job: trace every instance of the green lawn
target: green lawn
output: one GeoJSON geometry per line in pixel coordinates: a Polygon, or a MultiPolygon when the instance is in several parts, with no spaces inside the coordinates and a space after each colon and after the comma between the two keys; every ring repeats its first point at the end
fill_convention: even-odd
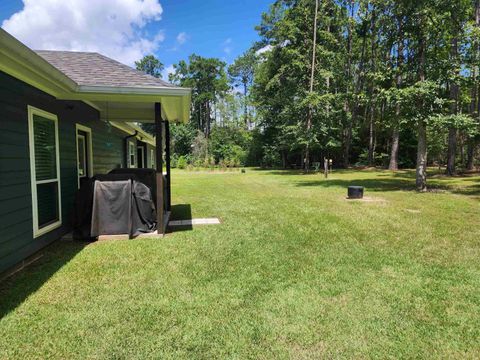
{"type": "Polygon", "coordinates": [[[178,204],[175,217],[187,216],[190,204],[193,217],[219,217],[223,223],[170,234],[161,240],[112,241],[86,245],[64,242],[51,246],[40,261],[0,285],[0,358],[206,358],[480,358],[480,177],[446,179],[440,176],[430,179],[431,192],[422,194],[414,192],[413,172],[336,172],[326,181],[321,175],[276,171],[257,171],[248,169],[246,173],[173,172],[173,203],[178,204]],[[346,201],[346,187],[350,184],[365,185],[370,201],[346,201]]]}

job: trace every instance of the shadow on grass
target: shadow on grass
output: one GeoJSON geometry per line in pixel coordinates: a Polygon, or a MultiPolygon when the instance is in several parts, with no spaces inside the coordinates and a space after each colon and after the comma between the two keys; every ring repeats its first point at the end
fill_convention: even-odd
{"type": "Polygon", "coordinates": [[[366,191],[409,191],[414,190],[414,183],[410,180],[390,179],[392,180],[384,179],[370,179],[350,180],[328,179],[321,179],[323,180],[303,181],[297,182],[295,186],[302,187],[321,187],[328,188],[333,187],[348,188],[348,186],[363,186],[366,191]]]}
{"type": "MultiPolygon", "coordinates": [[[[380,192],[385,191],[413,191],[416,189],[414,180],[404,179],[372,179],[350,180],[344,180],[333,179],[329,180],[305,181],[296,182],[296,186],[301,187],[315,187],[315,186],[327,188],[333,187],[348,188],[348,186],[363,186],[366,191],[380,192]]],[[[463,195],[472,196],[480,196],[480,184],[466,185],[457,186],[454,184],[443,183],[437,179],[431,179],[433,180],[427,183],[428,192],[446,192],[463,195]]]]}
{"type": "MultiPolygon", "coordinates": [[[[172,205],[171,210],[170,221],[181,220],[192,220],[192,212],[190,204],[175,204],[177,205],[172,205]]],[[[182,231],[188,231],[193,230],[192,225],[188,225],[184,226],[168,226],[167,233],[170,233],[182,231]]]]}
{"type": "MultiPolygon", "coordinates": [[[[366,191],[380,192],[383,191],[415,191],[415,170],[402,170],[397,172],[393,172],[386,170],[379,170],[371,169],[363,170],[339,169],[334,171],[332,175],[353,175],[356,173],[363,175],[357,179],[324,179],[321,173],[317,173],[318,178],[310,176],[306,176],[305,180],[295,182],[295,186],[300,187],[317,187],[330,188],[337,187],[346,189],[350,186],[363,186],[366,191]],[[370,173],[376,177],[369,178],[362,178],[370,173]]],[[[444,175],[442,171],[430,170],[427,182],[427,186],[430,192],[448,192],[456,194],[471,196],[480,196],[480,177],[476,176],[457,176],[451,177],[444,175]]],[[[270,170],[268,174],[277,175],[294,175],[301,176],[306,174],[300,170],[270,170]]],[[[314,172],[307,175],[314,175],[314,172]]]]}
{"type": "Polygon", "coordinates": [[[41,256],[39,259],[16,273],[0,282],[0,319],[1,319],[22,304],[30,295],[34,293],[58,271],[71,260],[89,244],[85,242],[69,241],[58,241],[45,248],[35,255],[35,257],[41,256]]]}

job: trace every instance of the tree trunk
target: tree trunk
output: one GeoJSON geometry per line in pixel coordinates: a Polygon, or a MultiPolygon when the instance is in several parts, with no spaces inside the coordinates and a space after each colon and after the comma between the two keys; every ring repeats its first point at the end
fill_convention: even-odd
{"type": "MultiPolygon", "coordinates": [[[[310,94],[313,93],[314,82],[316,57],[316,50],[317,30],[318,14],[319,0],[315,0],[315,10],[313,30],[312,58],[311,66],[310,83],[309,90],[310,94]]],[[[312,125],[313,110],[310,105],[307,116],[307,142],[305,150],[305,161],[304,168],[307,173],[310,169],[310,136],[312,125]]]]}
{"type": "Polygon", "coordinates": [[[286,151],[284,150],[282,150],[282,163],[283,169],[286,169],[287,167],[287,158],[286,151]]]}
{"type": "Polygon", "coordinates": [[[210,105],[208,101],[205,104],[206,109],[205,110],[205,136],[208,140],[210,133],[211,122],[210,119],[210,105]]]}
{"type": "Polygon", "coordinates": [[[426,182],[427,180],[426,170],[427,168],[427,147],[426,126],[425,122],[421,120],[418,125],[418,135],[417,158],[416,181],[417,190],[423,192],[427,190],[426,182]]]}
{"type": "Polygon", "coordinates": [[[399,149],[400,131],[396,127],[393,131],[391,153],[389,165],[389,170],[396,171],[398,170],[398,155],[399,149]]]}
{"type": "MultiPolygon", "coordinates": [[[[473,79],[472,96],[471,106],[470,113],[473,118],[480,122],[480,85],[478,81],[479,74],[480,70],[478,65],[480,52],[480,43],[476,40],[473,46],[474,46],[474,59],[476,60],[476,64],[473,67],[472,75],[473,79]]],[[[467,163],[466,168],[470,171],[474,169],[474,160],[477,144],[475,138],[471,138],[468,142],[467,147],[467,163]]],[[[474,12],[475,26],[480,29],[480,0],[476,0],[475,3],[474,12]]]]}
{"type": "Polygon", "coordinates": [[[374,124],[375,112],[375,108],[373,104],[374,100],[372,98],[372,103],[370,111],[369,132],[369,139],[368,162],[369,166],[374,166],[374,124]]]}
{"type": "Polygon", "coordinates": [[[459,146],[460,150],[460,163],[463,167],[465,164],[465,158],[464,143],[463,134],[461,134],[459,138],[460,142],[459,146]]]}
{"type": "MultiPolygon", "coordinates": [[[[375,114],[375,100],[376,102],[375,93],[375,82],[372,78],[370,85],[370,108],[369,131],[368,163],[370,167],[374,165],[374,136],[375,114]]],[[[373,74],[376,72],[376,38],[377,34],[376,23],[376,10],[374,6],[371,15],[371,23],[370,27],[371,35],[371,70],[373,74]]]]}
{"type": "MultiPolygon", "coordinates": [[[[355,0],[350,0],[350,12],[348,20],[347,35],[347,66],[346,70],[347,86],[347,95],[351,96],[353,92],[350,87],[350,83],[353,83],[354,80],[352,76],[353,73],[352,68],[352,43],[353,39],[352,28],[352,23],[354,19],[355,0]]],[[[347,121],[346,128],[344,132],[343,153],[343,164],[345,168],[349,167],[350,148],[351,144],[352,129],[353,123],[352,125],[353,116],[349,118],[349,114],[352,114],[351,99],[349,102],[348,97],[345,101],[344,110],[347,121]]]]}
{"type": "Polygon", "coordinates": [[[474,141],[475,140],[470,140],[467,146],[467,164],[466,166],[467,170],[471,171],[474,170],[474,161],[475,149],[476,145],[474,141]]]}
{"type": "Polygon", "coordinates": [[[247,82],[245,82],[243,83],[244,87],[244,120],[247,131],[249,128],[249,122],[248,109],[247,96],[248,86],[247,82]]]}
{"type": "MultiPolygon", "coordinates": [[[[416,187],[418,191],[423,192],[427,191],[427,142],[426,125],[424,120],[420,119],[418,122],[417,131],[418,140],[417,149],[416,179],[416,187]]],[[[419,45],[419,55],[418,53],[419,60],[418,77],[421,82],[425,81],[425,41],[423,33],[420,38],[419,45]]],[[[424,102],[420,101],[419,105],[422,110],[424,106],[424,102]]],[[[421,21],[421,26],[423,21],[421,21]]]]}
{"type": "MultiPolygon", "coordinates": [[[[399,151],[400,133],[399,129],[400,125],[401,109],[400,103],[397,101],[395,111],[395,118],[396,116],[392,137],[392,145],[390,157],[389,170],[396,171],[398,170],[398,157],[399,151]]],[[[397,74],[396,81],[397,89],[400,89],[402,87],[403,79],[402,75],[403,65],[403,50],[404,52],[403,43],[404,43],[403,36],[403,24],[401,19],[399,17],[398,22],[398,37],[399,37],[397,53],[397,74]]]]}
{"type": "MultiPolygon", "coordinates": [[[[352,111],[352,116],[351,120],[348,125],[344,148],[343,157],[344,166],[347,167],[350,165],[350,154],[352,138],[353,128],[355,126],[359,109],[358,101],[357,97],[361,90],[363,86],[364,74],[363,76],[366,61],[367,37],[363,36],[362,47],[360,59],[360,63],[358,67],[352,102],[353,102],[352,111]]],[[[365,33],[367,29],[367,24],[365,23],[363,27],[363,33],[365,33]]],[[[352,0],[352,7],[354,1],[352,0]]]]}
{"type": "Polygon", "coordinates": [[[455,175],[456,170],[455,166],[457,138],[457,131],[454,127],[450,127],[449,129],[448,136],[448,143],[447,164],[447,175],[451,176],[455,175]]]}
{"type": "MultiPolygon", "coordinates": [[[[448,139],[447,167],[447,175],[451,176],[455,174],[456,170],[455,165],[456,152],[457,144],[457,129],[453,126],[449,128],[448,139]]],[[[456,115],[458,112],[458,101],[459,87],[455,79],[450,85],[450,98],[452,102],[450,111],[452,115],[456,115]]],[[[454,36],[451,43],[451,61],[453,66],[457,67],[458,47],[458,38],[454,36]]],[[[453,16],[452,22],[456,25],[456,19],[455,15],[451,15],[453,16]]]]}

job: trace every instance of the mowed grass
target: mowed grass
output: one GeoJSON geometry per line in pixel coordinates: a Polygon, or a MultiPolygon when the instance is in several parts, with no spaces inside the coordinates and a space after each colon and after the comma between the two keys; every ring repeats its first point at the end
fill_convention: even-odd
{"type": "Polygon", "coordinates": [[[304,175],[297,172],[249,170],[245,173],[173,172],[173,203],[177,204],[175,218],[186,217],[190,206],[193,217],[220,217],[222,224],[175,232],[160,240],[113,241],[90,244],[59,242],[48,248],[41,260],[0,285],[0,358],[103,358],[127,359],[140,358],[468,358],[480,358],[480,177],[456,178],[432,177],[429,182],[433,192],[419,194],[414,191],[413,172],[351,171],[334,172],[328,180],[317,174],[304,175]],[[344,198],[349,184],[365,185],[368,201],[349,201],[344,198]]]}

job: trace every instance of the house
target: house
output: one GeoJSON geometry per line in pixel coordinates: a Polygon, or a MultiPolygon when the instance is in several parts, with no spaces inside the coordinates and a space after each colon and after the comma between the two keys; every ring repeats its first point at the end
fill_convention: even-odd
{"type": "Polygon", "coordinates": [[[172,85],[96,53],[53,51],[33,51],[0,28],[0,273],[17,264],[71,230],[70,222],[75,194],[82,179],[120,167],[151,167],[157,169],[156,194],[158,207],[157,211],[158,231],[163,233],[170,208],[170,154],[169,123],[188,121],[190,106],[190,90],[172,85]],[[135,124],[141,122],[155,123],[156,136],[152,137],[135,124]]]}

